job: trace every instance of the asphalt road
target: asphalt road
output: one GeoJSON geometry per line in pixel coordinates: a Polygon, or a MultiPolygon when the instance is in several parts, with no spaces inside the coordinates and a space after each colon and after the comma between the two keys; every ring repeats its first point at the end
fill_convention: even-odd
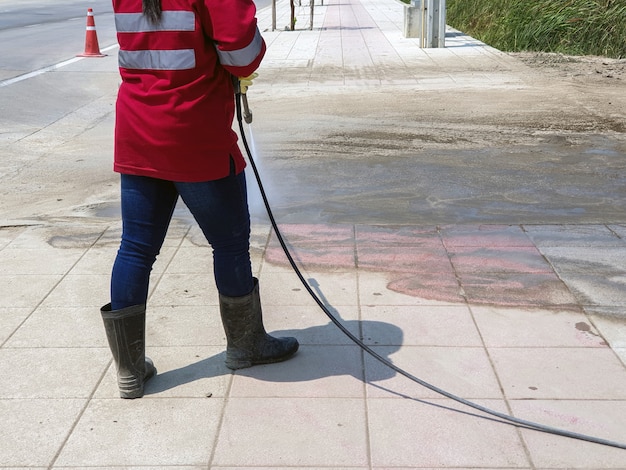
{"type": "MultiPolygon", "coordinates": [[[[83,47],[85,38],[86,13],[88,8],[93,8],[100,48],[106,48],[116,43],[112,4],[110,0],[71,0],[57,1],[35,0],[22,0],[18,2],[9,0],[0,0],[0,45],[0,81],[52,65],[72,57],[83,47]]],[[[271,0],[256,0],[258,9],[271,5],[271,0]]]]}
{"type": "Polygon", "coordinates": [[[116,43],[111,0],[69,1],[52,2],[48,1],[14,1],[0,0],[0,45],[0,81],[8,79],[49,66],[73,57],[84,50],[86,17],[88,7],[94,10],[98,37],[101,49],[116,43]]]}

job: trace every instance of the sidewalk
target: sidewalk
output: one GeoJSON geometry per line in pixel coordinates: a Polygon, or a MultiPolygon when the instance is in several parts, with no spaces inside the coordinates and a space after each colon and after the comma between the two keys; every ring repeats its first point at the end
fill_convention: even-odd
{"type": "Polygon", "coordinates": [[[293,92],[302,87],[320,86],[327,94],[344,86],[402,86],[419,84],[421,89],[441,89],[471,85],[484,84],[491,87],[520,85],[520,81],[509,73],[520,68],[520,64],[501,52],[457,31],[448,30],[445,49],[421,49],[419,39],[407,39],[403,37],[404,5],[396,0],[371,0],[339,2],[325,0],[323,5],[316,4],[312,31],[308,30],[310,9],[308,4],[296,10],[298,31],[284,33],[290,19],[290,9],[279,1],[277,9],[276,31],[272,31],[272,13],[270,7],[258,13],[258,23],[269,48],[260,70],[260,79],[284,92],[293,92]],[[286,78],[293,83],[285,84],[286,78]]]}
{"type": "MultiPolygon", "coordinates": [[[[626,451],[500,424],[413,383],[376,362],[348,340],[321,312],[293,274],[267,221],[255,221],[252,236],[253,270],[259,278],[266,326],[273,334],[297,336],[302,349],[288,362],[231,372],[223,364],[225,343],[213,281],[210,249],[197,228],[182,211],[173,221],[152,277],[147,328],[147,351],[159,370],[141,400],[119,400],[114,371],[98,309],[106,302],[110,271],[122,230],[117,216],[100,215],[14,220],[0,228],[0,468],[25,469],[306,469],[310,470],[421,469],[626,469],[626,451]]],[[[610,440],[626,443],[626,224],[466,224],[426,225],[332,224],[313,219],[308,223],[279,223],[304,274],[349,330],[380,354],[418,378],[484,406],[528,420],[610,440]]],[[[419,49],[416,40],[402,38],[402,6],[394,0],[327,0],[316,6],[313,30],[284,31],[289,12],[285,1],[280,2],[276,31],[271,31],[271,9],[259,11],[259,26],[269,46],[256,96],[270,101],[273,94],[330,93],[350,87],[374,93],[385,87],[419,86],[435,90],[462,87],[522,88],[524,84],[515,73],[523,66],[509,56],[453,30],[444,49],[419,49]]],[[[308,5],[298,15],[298,29],[306,20],[308,5]]]]}

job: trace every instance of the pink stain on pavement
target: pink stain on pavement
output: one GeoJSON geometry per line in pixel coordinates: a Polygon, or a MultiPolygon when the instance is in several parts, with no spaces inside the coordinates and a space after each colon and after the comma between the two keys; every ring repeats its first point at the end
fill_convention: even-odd
{"type": "MultiPolygon", "coordinates": [[[[279,226],[299,266],[306,270],[335,272],[357,270],[380,273],[388,279],[387,289],[422,299],[445,302],[461,302],[465,299],[471,303],[509,306],[566,307],[575,304],[575,298],[522,230],[516,226],[496,226],[486,230],[479,226],[443,230],[436,227],[408,227],[328,225],[303,224],[279,226]]],[[[266,251],[266,262],[287,266],[287,259],[273,234],[266,251]]]]}

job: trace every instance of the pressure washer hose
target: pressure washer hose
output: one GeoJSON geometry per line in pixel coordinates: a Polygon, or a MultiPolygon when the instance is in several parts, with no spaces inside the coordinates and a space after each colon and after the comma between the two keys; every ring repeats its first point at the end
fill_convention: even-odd
{"type": "Polygon", "coordinates": [[[411,374],[395,365],[390,361],[377,353],[355,336],[334,316],[307,282],[293,258],[278,227],[265,192],[257,167],[247,141],[243,124],[241,100],[243,100],[246,114],[245,119],[249,126],[252,121],[252,115],[248,107],[246,94],[241,94],[237,88],[235,97],[237,117],[241,138],[256,179],[271,225],[292,268],[309,294],[331,321],[353,342],[372,357],[399,374],[420,385],[438,394],[491,416],[499,418],[499,422],[523,428],[612,447],[626,449],[626,444],[561,429],[522,419],[493,410],[462,398],[427,382],[411,374]]]}

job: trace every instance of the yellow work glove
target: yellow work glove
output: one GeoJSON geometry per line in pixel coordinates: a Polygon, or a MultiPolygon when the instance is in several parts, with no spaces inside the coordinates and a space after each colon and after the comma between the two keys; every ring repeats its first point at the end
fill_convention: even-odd
{"type": "Polygon", "coordinates": [[[252,86],[253,82],[253,80],[257,78],[259,74],[255,72],[250,75],[246,77],[239,77],[240,89],[241,94],[246,94],[248,87],[252,86]]]}

